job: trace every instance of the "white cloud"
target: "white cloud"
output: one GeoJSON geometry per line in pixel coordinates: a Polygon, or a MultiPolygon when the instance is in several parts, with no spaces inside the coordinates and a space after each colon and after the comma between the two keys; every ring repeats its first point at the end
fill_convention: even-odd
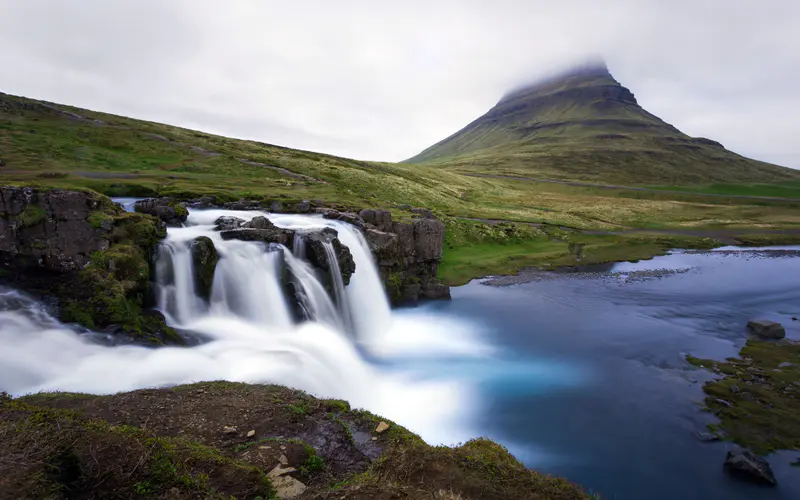
{"type": "Polygon", "coordinates": [[[688,133],[718,140],[736,152],[800,168],[800,98],[795,88],[800,74],[800,2],[779,0],[759,4],[746,0],[514,1],[312,1],[134,0],[65,2],[58,0],[0,0],[0,90],[59,102],[289,146],[363,159],[402,160],[447,136],[490,108],[510,87],[543,76],[589,56],[605,56],[614,75],[634,92],[643,106],[688,133]]]}

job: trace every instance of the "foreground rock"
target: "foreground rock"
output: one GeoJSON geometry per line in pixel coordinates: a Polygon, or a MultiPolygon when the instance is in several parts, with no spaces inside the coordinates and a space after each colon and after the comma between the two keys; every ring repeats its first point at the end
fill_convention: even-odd
{"type": "Polygon", "coordinates": [[[777,483],[770,466],[767,461],[747,450],[728,451],[724,464],[725,470],[730,474],[741,479],[759,484],[770,485],[776,485],[777,483]]]}
{"type": "Polygon", "coordinates": [[[99,396],[58,393],[32,395],[14,400],[0,395],[0,498],[55,498],[47,492],[69,491],[71,498],[127,499],[131,498],[216,499],[294,498],[327,499],[391,499],[428,500],[441,497],[439,491],[452,491],[452,498],[492,500],[524,499],[579,500],[592,498],[579,487],[561,479],[531,471],[500,446],[486,439],[474,439],[456,448],[431,447],[403,427],[361,410],[352,410],[345,401],[316,399],[298,391],[278,386],[214,382],[99,396]],[[390,426],[375,441],[370,437],[381,421],[390,426]],[[244,429],[257,430],[257,439],[245,437],[244,429]],[[226,434],[225,426],[237,431],[226,434]]]}
{"type": "Polygon", "coordinates": [[[332,247],[344,285],[348,285],[356,269],[354,260],[348,247],[342,244],[338,238],[338,232],[331,228],[324,228],[319,230],[315,230],[298,232],[296,237],[302,238],[305,244],[305,254],[306,258],[311,264],[327,273],[332,273],[331,260],[326,249],[327,244],[332,247]]]}
{"type": "Polygon", "coordinates": [[[210,298],[216,266],[219,260],[219,256],[212,240],[204,235],[195,239],[190,246],[190,252],[192,257],[195,288],[198,295],[206,299],[210,298]]]}
{"type": "Polygon", "coordinates": [[[156,217],[164,221],[167,226],[172,227],[181,227],[188,217],[188,211],[185,204],[174,199],[165,197],[166,198],[151,198],[137,201],[134,205],[134,210],[139,213],[145,213],[156,217]]]}
{"type": "Polygon", "coordinates": [[[748,328],[755,334],[764,339],[780,339],[785,338],[786,334],[784,327],[779,323],[766,320],[756,320],[748,322],[748,328]]]}
{"type": "Polygon", "coordinates": [[[78,323],[92,329],[113,333],[125,333],[145,343],[181,343],[180,337],[165,324],[163,316],[146,308],[150,305],[150,262],[157,244],[166,234],[164,224],[151,216],[138,213],[126,213],[106,197],[89,191],[37,190],[30,188],[0,187],[0,262],[3,278],[24,291],[56,300],[61,321],[78,323]]]}
{"type": "Polygon", "coordinates": [[[373,252],[391,302],[395,305],[406,304],[416,304],[420,298],[433,299],[450,299],[450,289],[437,280],[439,262],[441,262],[445,228],[444,224],[427,212],[423,212],[424,218],[413,219],[408,222],[394,222],[390,211],[383,210],[362,210],[359,215],[366,225],[365,235],[373,252]]]}

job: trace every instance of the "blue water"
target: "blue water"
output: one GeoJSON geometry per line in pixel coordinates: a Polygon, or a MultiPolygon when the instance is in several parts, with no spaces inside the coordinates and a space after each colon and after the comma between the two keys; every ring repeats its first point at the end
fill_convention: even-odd
{"type": "Polygon", "coordinates": [[[426,304],[425,309],[468,319],[481,325],[487,341],[499,349],[495,356],[481,360],[438,363],[434,370],[473,381],[480,388],[481,404],[474,425],[483,434],[504,444],[529,466],[543,472],[566,477],[609,499],[800,499],[800,468],[789,465],[800,453],[783,453],[769,458],[780,485],[772,489],[750,485],[726,476],[721,466],[730,443],[703,443],[692,436],[714,418],[700,410],[702,383],[711,375],[686,363],[685,354],[722,359],[736,354],[747,338],[746,322],[754,318],[769,318],[785,324],[789,338],[800,339],[800,324],[790,319],[800,315],[800,252],[774,250],[751,252],[679,253],[634,264],[616,264],[599,273],[561,275],[503,287],[490,287],[478,281],[453,290],[453,302],[426,304]],[[681,270],[661,276],[640,276],[647,269],[681,270]]]}

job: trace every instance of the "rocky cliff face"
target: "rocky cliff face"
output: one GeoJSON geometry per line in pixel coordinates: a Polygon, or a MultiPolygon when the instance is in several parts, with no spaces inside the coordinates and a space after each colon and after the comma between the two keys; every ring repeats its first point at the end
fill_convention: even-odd
{"type": "Polygon", "coordinates": [[[450,288],[437,282],[438,265],[442,257],[445,225],[426,210],[418,210],[419,217],[406,222],[393,221],[391,212],[384,210],[362,210],[358,215],[332,211],[328,211],[323,215],[327,218],[345,221],[362,228],[373,253],[390,300],[393,305],[414,305],[421,299],[450,299],[450,288]]]}
{"type": "Polygon", "coordinates": [[[79,323],[89,328],[114,333],[121,332],[133,336],[136,340],[148,343],[180,342],[180,337],[164,323],[163,315],[146,310],[150,293],[150,258],[159,240],[166,235],[165,226],[157,219],[144,214],[126,213],[104,196],[89,192],[58,190],[41,190],[6,186],[0,188],[0,264],[3,278],[25,291],[57,298],[59,315],[63,321],[79,323]]]}

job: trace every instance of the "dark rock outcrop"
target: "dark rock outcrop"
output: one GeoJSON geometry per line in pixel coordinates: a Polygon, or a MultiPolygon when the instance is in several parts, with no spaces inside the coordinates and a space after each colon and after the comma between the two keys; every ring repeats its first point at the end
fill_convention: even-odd
{"type": "Polygon", "coordinates": [[[313,266],[322,270],[329,275],[331,272],[330,260],[326,248],[327,244],[331,246],[338,262],[339,269],[344,284],[348,285],[355,270],[355,263],[351,253],[347,246],[342,244],[338,238],[338,233],[335,229],[329,228],[324,228],[320,230],[313,230],[298,232],[297,237],[301,237],[305,243],[305,254],[306,258],[313,266]]]}
{"type": "Polygon", "coordinates": [[[173,198],[150,198],[137,201],[134,205],[134,210],[139,213],[143,213],[155,216],[163,221],[170,227],[181,227],[188,217],[188,211],[185,204],[174,199],[173,198]]]}
{"type": "MultiPolygon", "coordinates": [[[[88,263],[93,252],[107,250],[110,245],[110,238],[113,227],[113,218],[103,210],[104,198],[83,192],[59,190],[40,192],[31,188],[0,187],[0,262],[7,267],[24,268],[39,268],[57,272],[77,271],[88,263]]],[[[109,209],[113,215],[114,210],[108,205],[109,209]]]]}
{"type": "Polygon", "coordinates": [[[358,215],[351,212],[341,212],[337,210],[329,209],[323,211],[323,218],[331,220],[337,220],[348,223],[357,227],[363,231],[365,228],[365,221],[358,215]]]}
{"type": "Polygon", "coordinates": [[[786,333],[784,327],[779,323],[766,320],[756,320],[752,321],[749,321],[747,326],[753,333],[762,338],[767,339],[781,339],[785,337],[786,333]]]}
{"type": "Polygon", "coordinates": [[[212,240],[204,235],[195,239],[190,246],[190,250],[193,263],[194,281],[196,292],[202,297],[206,299],[210,297],[216,266],[219,260],[219,256],[212,240]]]}
{"type": "Polygon", "coordinates": [[[383,210],[362,210],[359,215],[366,225],[364,233],[373,253],[390,300],[394,305],[409,304],[416,304],[420,298],[433,299],[450,299],[450,288],[437,281],[438,265],[441,259],[444,240],[444,224],[436,218],[427,210],[416,212],[424,217],[405,222],[394,222],[390,211],[383,210]]]}
{"type": "Polygon", "coordinates": [[[79,323],[91,329],[113,333],[122,332],[141,342],[152,343],[181,343],[181,338],[165,324],[163,316],[146,310],[150,294],[150,260],[158,243],[166,234],[164,223],[153,217],[139,213],[128,213],[105,197],[92,192],[59,190],[38,190],[30,188],[0,187],[0,263],[5,270],[4,275],[16,287],[39,296],[56,299],[58,306],[58,315],[62,321],[79,323]]]}
{"type": "Polygon", "coordinates": [[[237,217],[229,216],[221,216],[215,220],[215,230],[220,231],[226,231],[240,228],[245,222],[244,220],[237,217]]]}
{"type": "Polygon", "coordinates": [[[724,469],[730,474],[741,479],[760,484],[773,486],[777,484],[776,480],[769,464],[767,461],[747,450],[728,451],[724,464],[724,469]]]}
{"type": "Polygon", "coordinates": [[[244,241],[260,241],[268,244],[273,243],[280,244],[292,249],[295,231],[279,228],[276,226],[265,217],[259,216],[249,221],[244,223],[237,229],[224,230],[220,233],[223,239],[227,240],[236,239],[244,241]]]}

